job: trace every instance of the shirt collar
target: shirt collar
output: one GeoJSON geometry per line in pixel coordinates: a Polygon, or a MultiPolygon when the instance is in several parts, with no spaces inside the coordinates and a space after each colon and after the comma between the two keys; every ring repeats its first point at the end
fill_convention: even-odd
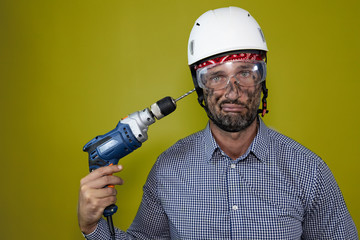
{"type": "Polygon", "coordinates": [[[259,127],[258,132],[251,145],[250,146],[250,150],[261,162],[266,163],[266,162],[269,158],[268,159],[269,151],[269,146],[270,142],[268,132],[268,128],[260,117],[258,117],[259,127]]]}
{"type": "MultiPolygon", "coordinates": [[[[250,152],[254,154],[257,159],[264,163],[267,161],[269,152],[269,142],[268,129],[260,117],[258,117],[259,124],[259,128],[257,134],[254,139],[249,148],[249,150],[246,154],[250,153],[250,152]]],[[[209,161],[212,159],[213,155],[216,150],[220,149],[213,136],[211,132],[209,122],[204,130],[204,148],[206,160],[209,161]]]]}
{"type": "Polygon", "coordinates": [[[211,132],[210,126],[209,121],[205,129],[204,130],[204,141],[205,149],[204,147],[205,152],[205,156],[207,161],[210,161],[215,151],[215,150],[219,149],[219,147],[214,138],[211,132]]]}

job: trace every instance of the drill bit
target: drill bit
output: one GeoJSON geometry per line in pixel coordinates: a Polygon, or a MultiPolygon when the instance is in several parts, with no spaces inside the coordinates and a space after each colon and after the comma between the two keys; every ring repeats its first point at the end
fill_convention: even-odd
{"type": "Polygon", "coordinates": [[[176,99],[175,98],[175,102],[176,102],[189,95],[190,94],[195,91],[195,88],[193,89],[192,90],[188,92],[176,99]]]}

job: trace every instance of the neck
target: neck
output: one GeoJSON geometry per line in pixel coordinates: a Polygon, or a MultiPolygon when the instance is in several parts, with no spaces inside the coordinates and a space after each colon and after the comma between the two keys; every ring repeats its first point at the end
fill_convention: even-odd
{"type": "Polygon", "coordinates": [[[232,159],[235,160],[239,157],[245,153],[251,144],[257,133],[258,125],[257,119],[255,119],[250,126],[243,130],[238,132],[227,132],[223,130],[218,127],[210,120],[210,128],[215,139],[220,148],[232,159]]]}

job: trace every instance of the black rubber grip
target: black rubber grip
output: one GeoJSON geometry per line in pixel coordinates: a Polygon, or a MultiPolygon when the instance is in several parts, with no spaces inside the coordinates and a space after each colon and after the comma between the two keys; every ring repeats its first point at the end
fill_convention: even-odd
{"type": "Polygon", "coordinates": [[[156,102],[156,103],[158,106],[162,115],[166,116],[171,113],[176,109],[176,105],[172,98],[168,96],[169,97],[164,97],[164,98],[156,102]]]}

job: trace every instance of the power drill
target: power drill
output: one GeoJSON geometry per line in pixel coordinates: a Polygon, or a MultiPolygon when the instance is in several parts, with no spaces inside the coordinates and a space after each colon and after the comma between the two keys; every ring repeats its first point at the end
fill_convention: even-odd
{"type": "MultiPolygon", "coordinates": [[[[173,112],[176,108],[176,102],[192,93],[196,90],[194,89],[175,99],[168,97],[164,98],[151,105],[150,109],[146,108],[140,111],[135,112],[120,120],[115,129],[103,135],[97,136],[86,144],[83,148],[83,151],[88,152],[89,168],[90,172],[98,168],[110,165],[116,165],[120,159],[124,157],[138,148],[148,139],[147,131],[149,126],[154,123],[156,118],[158,120],[173,112]]],[[[115,238],[114,229],[111,216],[117,211],[117,206],[113,204],[105,208],[103,215],[107,218],[110,231],[114,240],[115,238]]]]}

